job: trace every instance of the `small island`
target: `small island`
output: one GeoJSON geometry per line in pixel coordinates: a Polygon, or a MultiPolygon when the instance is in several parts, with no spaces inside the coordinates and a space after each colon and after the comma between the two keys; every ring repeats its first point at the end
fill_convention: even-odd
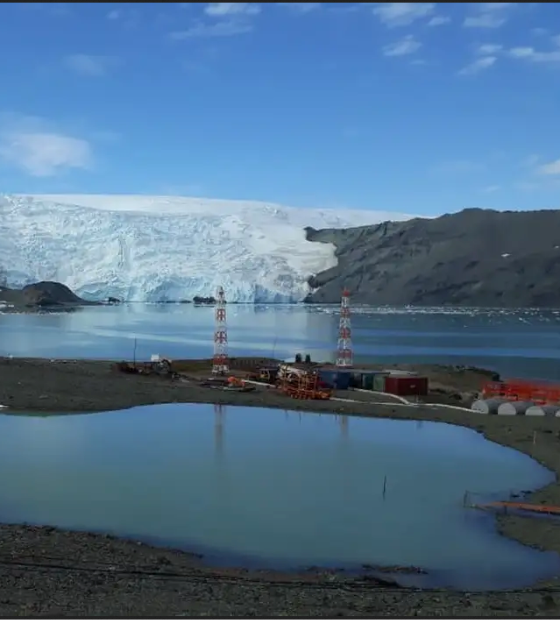
{"type": "Polygon", "coordinates": [[[64,309],[69,310],[84,306],[94,306],[103,305],[99,302],[86,300],[73,293],[70,288],[63,284],[52,281],[43,281],[33,284],[27,285],[20,289],[11,288],[4,286],[0,286],[0,304],[5,306],[8,310],[12,310],[16,312],[24,312],[45,310],[64,309]]]}

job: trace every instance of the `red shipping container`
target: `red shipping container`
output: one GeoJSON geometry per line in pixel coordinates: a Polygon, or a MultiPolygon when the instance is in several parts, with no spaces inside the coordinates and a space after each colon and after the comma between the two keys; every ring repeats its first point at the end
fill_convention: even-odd
{"type": "Polygon", "coordinates": [[[428,380],[426,377],[410,376],[392,376],[390,375],[385,377],[385,392],[400,396],[424,396],[428,394],[428,380]]]}

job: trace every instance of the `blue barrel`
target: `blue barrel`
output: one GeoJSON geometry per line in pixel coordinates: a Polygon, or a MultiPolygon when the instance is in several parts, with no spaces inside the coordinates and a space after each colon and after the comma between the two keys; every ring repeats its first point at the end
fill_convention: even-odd
{"type": "Polygon", "coordinates": [[[337,374],[336,381],[336,389],[341,390],[349,390],[352,378],[352,372],[339,370],[337,374]]]}
{"type": "Polygon", "coordinates": [[[337,378],[337,369],[321,369],[318,373],[320,381],[332,388],[336,388],[337,378]]]}
{"type": "Polygon", "coordinates": [[[337,369],[320,369],[318,373],[320,381],[321,381],[328,386],[334,389],[345,390],[349,389],[352,377],[352,371],[345,371],[337,369]]]}

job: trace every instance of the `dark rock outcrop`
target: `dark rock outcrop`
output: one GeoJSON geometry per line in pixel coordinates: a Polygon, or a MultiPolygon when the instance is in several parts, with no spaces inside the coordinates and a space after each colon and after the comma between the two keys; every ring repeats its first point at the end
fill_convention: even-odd
{"type": "Polygon", "coordinates": [[[411,305],[426,306],[445,305],[491,307],[560,307],[560,210],[548,210],[525,212],[502,212],[478,209],[467,209],[461,212],[432,219],[415,219],[404,222],[387,222],[377,225],[340,230],[328,229],[322,230],[306,229],[307,239],[314,242],[332,243],[336,246],[337,266],[313,276],[308,282],[314,290],[305,301],[311,303],[338,303],[342,287],[348,287],[354,303],[381,305],[411,305]]]}
{"type": "Polygon", "coordinates": [[[0,287],[0,302],[4,302],[18,308],[29,308],[44,309],[65,307],[65,308],[89,305],[100,305],[99,302],[93,302],[85,300],[77,296],[66,286],[57,282],[44,281],[37,283],[28,285],[20,289],[13,289],[5,287],[0,287]]]}
{"type": "Polygon", "coordinates": [[[212,296],[208,297],[199,296],[195,296],[192,300],[194,304],[201,305],[212,305],[216,303],[216,299],[212,296]]]}

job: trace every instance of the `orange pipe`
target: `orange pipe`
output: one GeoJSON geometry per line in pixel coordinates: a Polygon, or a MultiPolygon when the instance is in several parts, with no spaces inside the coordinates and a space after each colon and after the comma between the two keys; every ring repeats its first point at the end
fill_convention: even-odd
{"type": "Polygon", "coordinates": [[[481,508],[500,507],[516,509],[539,513],[558,514],[560,515],[560,507],[547,505],[525,503],[506,501],[498,501],[487,504],[480,505],[481,508]]]}

